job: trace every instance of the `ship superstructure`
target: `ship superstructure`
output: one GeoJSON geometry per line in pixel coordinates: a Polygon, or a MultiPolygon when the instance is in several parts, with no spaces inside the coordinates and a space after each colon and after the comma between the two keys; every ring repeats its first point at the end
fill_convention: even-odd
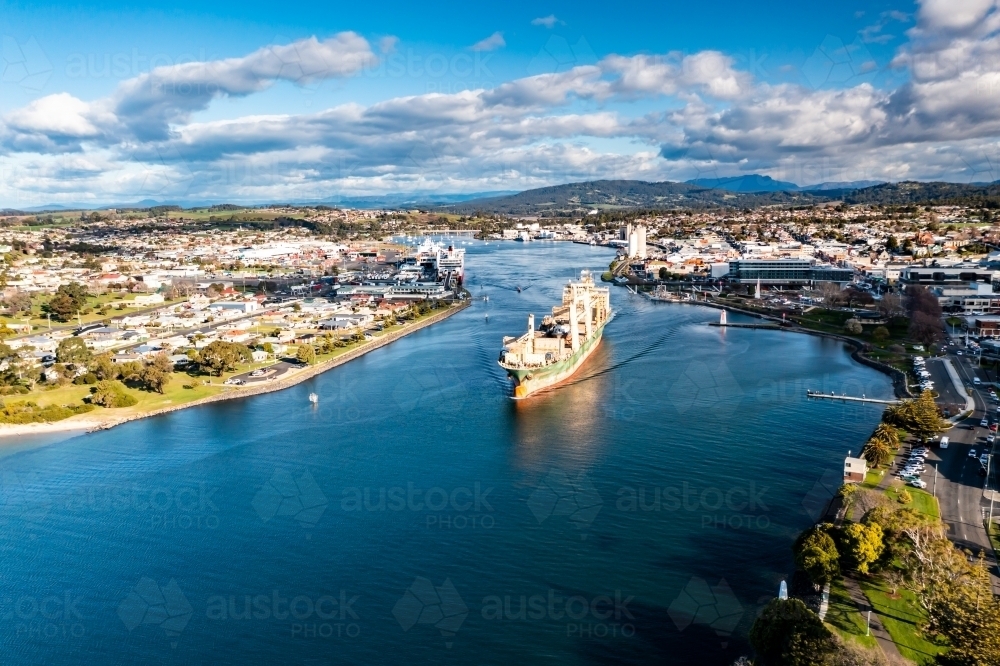
{"type": "Polygon", "coordinates": [[[579,282],[571,282],[564,287],[562,303],[552,308],[552,314],[544,317],[539,328],[535,328],[534,314],[528,315],[528,331],[519,337],[505,337],[499,362],[513,382],[513,397],[519,400],[539,390],[561,382],[573,375],[601,342],[604,327],[613,315],[610,304],[610,289],[603,287],[596,287],[589,271],[582,271],[579,282]]]}

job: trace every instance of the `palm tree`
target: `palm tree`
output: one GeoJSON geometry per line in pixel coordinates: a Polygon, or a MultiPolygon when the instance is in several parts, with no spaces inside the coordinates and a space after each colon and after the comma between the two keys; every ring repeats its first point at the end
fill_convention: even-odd
{"type": "Polygon", "coordinates": [[[877,438],[886,443],[886,445],[892,449],[897,449],[900,445],[898,433],[896,429],[886,423],[880,423],[876,428],[872,436],[873,439],[877,438]]]}
{"type": "Polygon", "coordinates": [[[862,456],[874,467],[882,466],[888,463],[892,459],[893,451],[883,439],[872,437],[866,444],[862,452],[862,456]]]}

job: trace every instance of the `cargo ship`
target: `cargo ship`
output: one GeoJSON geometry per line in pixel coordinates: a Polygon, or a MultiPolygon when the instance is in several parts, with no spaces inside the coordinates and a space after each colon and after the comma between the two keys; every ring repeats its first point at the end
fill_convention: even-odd
{"type": "Polygon", "coordinates": [[[552,308],[552,313],[544,318],[536,331],[533,313],[528,315],[528,331],[519,337],[504,337],[499,363],[513,382],[512,398],[523,399],[540,390],[562,382],[573,375],[600,344],[605,326],[613,316],[610,304],[610,289],[596,287],[589,271],[582,271],[579,282],[571,282],[565,286],[561,305],[552,308]]]}

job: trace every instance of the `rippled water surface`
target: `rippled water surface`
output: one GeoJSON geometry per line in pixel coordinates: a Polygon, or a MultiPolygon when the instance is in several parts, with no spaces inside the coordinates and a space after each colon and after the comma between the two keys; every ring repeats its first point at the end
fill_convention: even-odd
{"type": "Polygon", "coordinates": [[[506,399],[506,381],[496,362],[503,335],[520,334],[529,311],[541,316],[560,298],[562,284],[584,267],[601,272],[611,258],[607,250],[575,244],[469,244],[468,287],[479,300],[458,315],[289,390],[255,398],[196,408],[54,443],[3,444],[0,519],[4,587],[0,623],[4,661],[27,663],[462,663],[624,663],[727,664],[744,649],[752,617],[791,569],[790,544],[837,486],[844,454],[858,447],[879,418],[878,408],[806,400],[806,388],[889,397],[888,379],[852,361],[840,343],[801,334],[709,327],[719,311],[699,306],[658,304],[613,288],[615,316],[600,348],[567,385],[519,404],[506,399]]]}

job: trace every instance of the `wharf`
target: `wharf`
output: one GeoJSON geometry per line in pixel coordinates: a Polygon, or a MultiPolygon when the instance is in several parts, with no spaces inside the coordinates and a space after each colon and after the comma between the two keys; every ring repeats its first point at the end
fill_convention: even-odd
{"type": "Polygon", "coordinates": [[[806,390],[807,397],[857,402],[885,404],[899,404],[900,400],[892,400],[874,399],[863,397],[856,397],[843,395],[839,396],[835,394],[826,394],[810,390],[806,390]]]}
{"type": "Polygon", "coordinates": [[[737,323],[731,323],[709,322],[709,326],[729,328],[761,329],[778,330],[782,328],[779,324],[759,324],[737,323]]]}

